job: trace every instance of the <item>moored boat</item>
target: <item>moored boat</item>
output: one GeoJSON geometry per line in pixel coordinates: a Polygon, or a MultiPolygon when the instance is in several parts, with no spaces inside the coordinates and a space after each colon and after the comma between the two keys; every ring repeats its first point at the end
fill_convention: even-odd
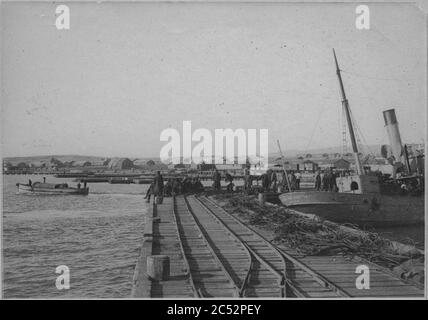
{"type": "Polygon", "coordinates": [[[97,177],[81,177],[83,178],[78,178],[73,181],[84,183],[98,183],[109,182],[109,178],[97,177]]]}
{"type": "Polygon", "coordinates": [[[416,175],[411,175],[410,169],[407,169],[409,177],[395,177],[395,170],[399,168],[404,171],[402,158],[404,154],[394,109],[384,111],[385,123],[394,154],[394,175],[391,181],[398,186],[399,192],[384,192],[384,186],[378,176],[365,174],[360,161],[348,101],[346,97],[340,71],[335,53],[334,57],[336,65],[336,71],[339,81],[343,107],[345,112],[356,165],[356,174],[336,178],[337,192],[321,191],[302,191],[282,193],[279,197],[280,201],[287,207],[309,214],[314,214],[320,217],[337,222],[357,224],[361,226],[398,226],[420,224],[424,223],[424,209],[425,205],[423,193],[423,182],[424,178],[418,171],[416,175]],[[402,183],[406,179],[413,182],[418,192],[407,192],[407,183],[402,183]],[[405,185],[402,191],[399,184],[405,185]]]}
{"type": "Polygon", "coordinates": [[[35,182],[31,184],[26,184],[18,183],[16,184],[19,193],[26,193],[41,194],[52,195],[56,194],[63,195],[88,195],[89,191],[89,187],[77,188],[69,187],[67,183],[49,183],[35,182]]]}
{"type": "Polygon", "coordinates": [[[313,214],[328,220],[341,223],[347,223],[356,224],[360,226],[381,227],[395,226],[414,225],[420,224],[424,222],[424,201],[423,197],[415,197],[408,195],[390,195],[362,193],[364,194],[351,193],[307,191],[284,193],[279,196],[280,201],[286,206],[304,213],[313,214]]]}
{"type": "Polygon", "coordinates": [[[110,178],[108,182],[111,184],[130,184],[134,181],[130,178],[126,177],[112,177],[114,178],[110,178]]]}

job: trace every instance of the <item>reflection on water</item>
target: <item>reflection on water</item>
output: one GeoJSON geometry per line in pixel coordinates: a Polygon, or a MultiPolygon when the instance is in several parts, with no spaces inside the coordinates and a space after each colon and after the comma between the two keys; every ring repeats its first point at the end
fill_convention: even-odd
{"type": "MultiPolygon", "coordinates": [[[[16,194],[16,182],[26,183],[30,177],[33,182],[42,180],[42,176],[4,176],[3,187],[3,293],[5,298],[47,297],[54,298],[82,298],[86,297],[111,298],[129,297],[131,289],[133,272],[141,244],[146,206],[142,195],[146,192],[147,185],[123,185],[103,183],[89,184],[90,192],[89,196],[16,194]],[[67,265],[70,270],[70,290],[56,290],[55,282],[57,275],[54,270],[60,265],[67,265]]],[[[48,177],[48,182],[66,182],[72,185],[77,184],[70,179],[48,177]]]]}

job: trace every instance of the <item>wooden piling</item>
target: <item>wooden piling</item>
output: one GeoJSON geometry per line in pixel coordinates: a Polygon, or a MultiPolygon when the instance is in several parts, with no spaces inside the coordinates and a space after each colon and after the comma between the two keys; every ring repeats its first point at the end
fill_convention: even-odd
{"type": "Polygon", "coordinates": [[[170,275],[170,261],[168,256],[166,255],[152,255],[147,257],[147,274],[150,279],[159,281],[164,280],[168,280],[168,279],[170,275]]]}

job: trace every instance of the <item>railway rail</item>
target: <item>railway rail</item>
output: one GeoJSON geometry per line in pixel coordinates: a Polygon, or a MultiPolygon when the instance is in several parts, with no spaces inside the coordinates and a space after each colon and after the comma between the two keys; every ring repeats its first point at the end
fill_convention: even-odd
{"type": "Polygon", "coordinates": [[[185,297],[208,298],[214,297],[229,298],[247,297],[276,298],[329,298],[352,297],[391,297],[404,296],[423,297],[423,289],[417,288],[376,268],[370,273],[374,286],[369,290],[356,290],[355,285],[355,264],[345,260],[341,257],[302,257],[288,249],[271,243],[266,236],[225,210],[214,201],[205,196],[180,195],[165,200],[163,204],[153,206],[153,217],[150,221],[153,231],[146,232],[150,235],[145,242],[134,277],[133,296],[152,297],[185,297]],[[152,254],[166,254],[170,256],[174,275],[167,281],[150,282],[145,275],[145,263],[147,256],[152,254]]]}
{"type": "MultiPolygon", "coordinates": [[[[188,266],[189,280],[194,288],[195,297],[285,297],[283,273],[276,271],[267,261],[260,257],[260,250],[255,251],[242,241],[220,220],[209,212],[206,208],[196,197],[191,196],[186,198],[182,197],[175,198],[173,210],[181,243],[181,250],[188,266]]],[[[276,251],[271,251],[271,256],[276,254],[276,260],[285,269],[285,262],[276,251]]]]}
{"type": "Polygon", "coordinates": [[[349,295],[338,287],[313,270],[285,252],[279,249],[268,241],[256,231],[244,224],[235,217],[206,197],[199,197],[198,199],[212,215],[215,215],[223,224],[228,226],[233,233],[243,242],[253,250],[259,254],[263,260],[279,273],[282,272],[285,280],[287,296],[298,297],[320,297],[321,294],[324,297],[348,297],[349,295]],[[270,254],[274,252],[280,257],[281,262],[270,254]],[[281,268],[285,265],[284,269],[281,268]]]}

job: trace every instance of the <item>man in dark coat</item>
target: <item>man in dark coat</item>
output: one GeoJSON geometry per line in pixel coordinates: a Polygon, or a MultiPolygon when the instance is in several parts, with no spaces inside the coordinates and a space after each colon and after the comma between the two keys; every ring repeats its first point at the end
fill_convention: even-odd
{"type": "Polygon", "coordinates": [[[316,174],[315,179],[315,189],[316,191],[320,191],[321,187],[321,178],[319,170],[316,174]]]}
{"type": "Polygon", "coordinates": [[[300,187],[301,175],[300,171],[297,171],[295,175],[296,179],[296,189],[299,190],[300,190],[300,187]]]}
{"type": "Polygon", "coordinates": [[[213,175],[213,179],[214,189],[218,191],[219,190],[221,190],[221,176],[218,170],[216,169],[213,175]]]}
{"type": "Polygon", "coordinates": [[[262,184],[264,191],[269,191],[270,181],[270,176],[271,172],[269,170],[261,176],[262,184]]]}
{"type": "Polygon", "coordinates": [[[271,190],[276,191],[277,187],[277,177],[276,172],[272,170],[271,172],[270,179],[270,186],[271,190]]]}
{"type": "Polygon", "coordinates": [[[227,172],[225,176],[225,182],[229,183],[233,181],[233,176],[229,173],[227,172]]]}
{"type": "Polygon", "coordinates": [[[185,177],[182,182],[181,185],[182,183],[182,192],[184,193],[188,193],[192,191],[192,182],[190,177],[185,177]]]}
{"type": "Polygon", "coordinates": [[[228,192],[232,192],[233,190],[234,185],[233,182],[233,177],[230,173],[226,173],[225,180],[226,183],[228,183],[227,186],[227,190],[228,192]]]}
{"type": "Polygon", "coordinates": [[[333,171],[332,170],[329,174],[329,191],[334,192],[338,191],[337,190],[336,177],[336,173],[333,171]]]}
{"type": "Polygon", "coordinates": [[[182,187],[181,186],[181,182],[178,178],[174,178],[176,179],[173,179],[172,186],[172,193],[173,195],[180,194],[181,192],[182,187]]]}
{"type": "Polygon", "coordinates": [[[244,170],[244,190],[249,191],[251,188],[251,181],[250,172],[249,168],[246,167],[244,170]]]}
{"type": "Polygon", "coordinates": [[[293,171],[292,171],[290,175],[289,174],[289,178],[290,176],[289,181],[290,179],[289,183],[290,181],[292,191],[296,190],[297,187],[295,186],[297,185],[296,181],[296,177],[293,171]]]}
{"type": "Polygon", "coordinates": [[[203,192],[204,190],[203,184],[201,182],[199,178],[200,177],[196,177],[194,180],[193,184],[193,188],[195,192],[203,192]]]}
{"type": "Polygon", "coordinates": [[[154,202],[156,202],[156,199],[163,196],[164,183],[162,175],[161,176],[160,171],[157,171],[157,173],[154,179],[153,184],[153,188],[154,202]]]}
{"type": "Polygon", "coordinates": [[[172,180],[170,177],[165,185],[164,190],[164,194],[166,197],[170,197],[172,194],[172,180]]]}
{"type": "Polygon", "coordinates": [[[328,191],[329,180],[329,176],[327,172],[325,172],[322,179],[322,190],[324,191],[328,191]]]}

